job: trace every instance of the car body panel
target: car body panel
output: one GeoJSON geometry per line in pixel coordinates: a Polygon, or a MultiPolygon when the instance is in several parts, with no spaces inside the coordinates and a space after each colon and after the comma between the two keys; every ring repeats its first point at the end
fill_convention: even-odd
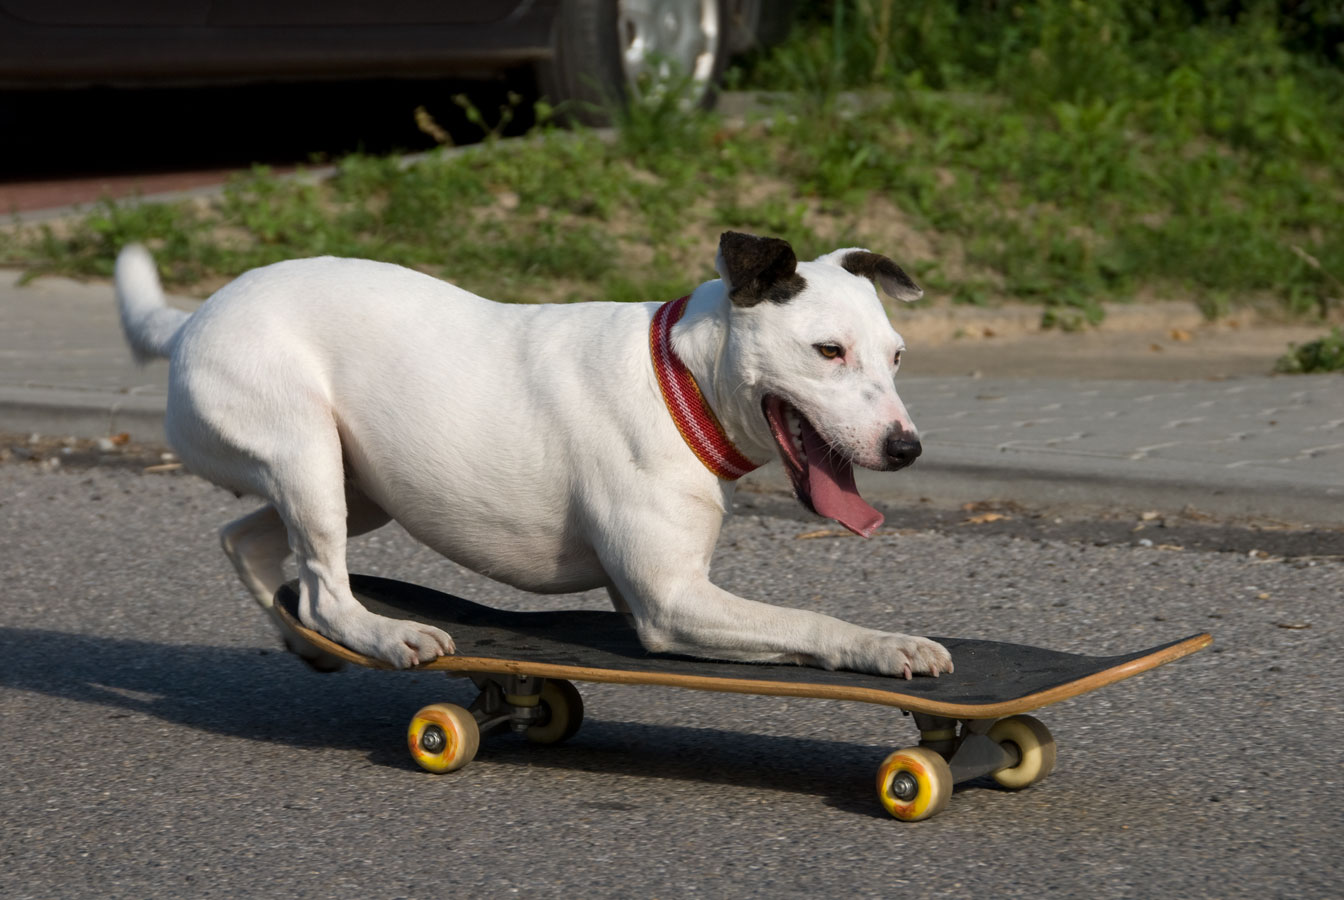
{"type": "Polygon", "coordinates": [[[378,4],[333,0],[317,4],[286,0],[143,0],[114,4],[86,0],[0,0],[0,87],[26,87],[185,83],[219,80],[265,80],[347,76],[430,75],[498,69],[542,60],[551,56],[552,26],[558,0],[476,3],[459,0],[387,0],[378,4]]]}

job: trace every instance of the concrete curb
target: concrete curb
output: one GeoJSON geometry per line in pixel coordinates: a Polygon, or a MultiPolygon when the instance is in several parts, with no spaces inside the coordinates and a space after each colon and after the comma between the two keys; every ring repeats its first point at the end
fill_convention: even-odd
{"type": "Polygon", "coordinates": [[[164,444],[163,418],[166,400],[162,395],[52,387],[35,388],[0,385],[0,430],[22,433],[36,432],[47,435],[94,437],[129,432],[140,442],[164,444]]]}

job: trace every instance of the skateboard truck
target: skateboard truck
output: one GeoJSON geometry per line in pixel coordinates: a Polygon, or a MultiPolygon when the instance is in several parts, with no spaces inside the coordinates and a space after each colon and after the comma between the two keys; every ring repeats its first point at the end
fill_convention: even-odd
{"type": "Polygon", "coordinates": [[[471,679],[481,692],[469,708],[483,736],[508,728],[517,733],[525,733],[530,727],[550,718],[550,708],[541,703],[541,696],[546,679],[535,676],[517,675],[472,674],[471,679]]]}
{"type": "Polygon", "coordinates": [[[935,750],[947,760],[955,783],[960,783],[1005,769],[1010,769],[1019,765],[1022,758],[1018,745],[1010,741],[999,743],[988,736],[997,719],[962,719],[960,736],[957,730],[958,720],[917,713],[912,715],[921,734],[919,746],[935,750]]]}
{"type": "Polygon", "coordinates": [[[918,746],[893,752],[880,766],[877,781],[879,799],[893,816],[910,822],[930,817],[946,807],[953,785],[988,775],[1004,788],[1016,791],[1041,781],[1053,770],[1057,750],[1050,732],[1040,721],[1029,715],[1013,715],[1006,718],[953,718],[915,712],[913,716],[922,736],[918,746]]]}
{"type": "Polygon", "coordinates": [[[550,744],[566,740],[576,734],[583,720],[583,701],[577,689],[566,680],[508,673],[473,673],[467,674],[481,691],[468,709],[449,703],[432,704],[421,709],[413,718],[407,732],[408,747],[414,760],[426,770],[438,773],[455,771],[474,759],[482,736],[507,729],[524,735],[533,743],[550,744]]]}
{"type": "MultiPolygon", "coordinates": [[[[532,726],[547,724],[551,717],[550,706],[541,704],[541,696],[545,679],[536,676],[475,674],[470,676],[480,690],[480,694],[467,710],[476,722],[478,735],[483,736],[509,729],[516,733],[526,733],[532,726]]],[[[418,739],[419,750],[435,759],[449,749],[449,732],[441,724],[428,724],[422,730],[418,739]]]]}

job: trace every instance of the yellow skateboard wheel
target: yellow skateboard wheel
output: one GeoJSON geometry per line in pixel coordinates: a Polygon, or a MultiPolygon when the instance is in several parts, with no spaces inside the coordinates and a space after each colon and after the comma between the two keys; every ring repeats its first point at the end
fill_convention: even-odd
{"type": "Polygon", "coordinates": [[[543,686],[540,695],[540,704],[546,713],[542,721],[527,728],[526,735],[531,742],[542,744],[559,743],[569,739],[577,732],[583,720],[584,710],[582,697],[573,684],[566,680],[548,679],[543,686]]]}
{"type": "Polygon", "coordinates": [[[480,734],[477,723],[469,711],[457,705],[444,703],[429,705],[418,711],[411,721],[407,734],[408,745],[412,756],[421,767],[431,772],[443,773],[457,770],[471,761],[479,748],[480,734]]]}
{"type": "Polygon", "coordinates": [[[1052,735],[1044,724],[1032,716],[1017,715],[999,720],[991,728],[987,736],[1001,745],[1013,745],[1005,748],[1011,750],[1015,748],[1020,760],[1017,765],[994,772],[992,776],[1000,786],[1014,790],[1020,790],[1040,781],[1050,774],[1054,767],[1056,759],[1056,745],[1052,735]]]}
{"type": "Polygon", "coordinates": [[[942,811],[949,802],[953,785],[953,776],[948,762],[935,751],[922,747],[914,747],[897,751],[888,756],[879,768],[877,778],[878,795],[885,809],[893,816],[904,821],[916,821],[928,818],[942,811]]]}

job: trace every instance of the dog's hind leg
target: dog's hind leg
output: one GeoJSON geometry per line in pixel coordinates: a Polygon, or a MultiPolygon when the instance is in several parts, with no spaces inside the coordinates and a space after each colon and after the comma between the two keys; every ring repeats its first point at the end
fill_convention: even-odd
{"type": "Polygon", "coordinates": [[[608,585],[607,592],[615,610],[623,615],[632,628],[637,626],[637,621],[629,603],[622,595],[617,587],[613,585],[608,585]]]}
{"type": "Polygon", "coordinates": [[[220,540],[224,551],[244,584],[263,608],[268,610],[273,607],[274,595],[284,582],[283,564],[290,554],[287,531],[274,506],[269,504],[226,525],[220,532],[220,540]]]}
{"type": "MultiPolygon", "coordinates": [[[[225,526],[220,533],[221,544],[243,583],[261,606],[269,612],[287,648],[317,671],[332,672],[344,667],[342,660],[317,649],[294,633],[274,611],[274,595],[285,582],[284,563],[291,554],[286,526],[274,506],[269,504],[225,526]]],[[[374,503],[353,489],[347,489],[347,532],[352,536],[373,530],[389,521],[390,517],[374,503]]]]}

